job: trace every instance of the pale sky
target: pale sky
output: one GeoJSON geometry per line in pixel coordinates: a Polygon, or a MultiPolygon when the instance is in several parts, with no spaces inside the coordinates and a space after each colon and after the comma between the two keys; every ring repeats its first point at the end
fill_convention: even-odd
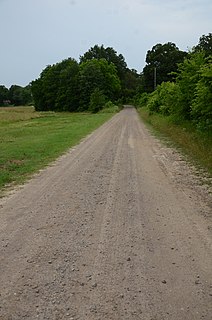
{"type": "Polygon", "coordinates": [[[129,68],[136,69],[140,74],[145,64],[146,52],[158,43],[174,42],[180,49],[186,51],[198,43],[200,36],[212,32],[212,0],[206,0],[0,0],[0,31],[1,35],[0,64],[0,85],[4,85],[9,88],[13,84],[24,86],[39,76],[41,72],[47,65],[59,62],[69,57],[79,60],[79,56],[84,54],[88,49],[96,44],[114,48],[118,53],[123,55],[129,68]]]}

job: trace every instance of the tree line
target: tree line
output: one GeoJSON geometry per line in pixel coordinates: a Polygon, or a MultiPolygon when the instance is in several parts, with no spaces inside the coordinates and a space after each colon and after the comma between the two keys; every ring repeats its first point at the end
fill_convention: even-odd
{"type": "Polygon", "coordinates": [[[12,85],[9,89],[4,86],[5,85],[0,85],[0,106],[14,105],[17,106],[23,105],[28,105],[32,103],[32,99],[31,86],[29,85],[25,87],[20,86],[16,85],[12,85]]]}
{"type": "Polygon", "coordinates": [[[141,106],[147,105],[151,113],[156,112],[173,117],[176,121],[186,119],[194,121],[200,127],[208,127],[211,122],[212,112],[212,69],[211,65],[212,55],[212,34],[200,36],[199,43],[188,52],[182,51],[173,43],[157,44],[147,51],[146,58],[146,64],[142,71],[139,75],[136,70],[128,68],[126,61],[122,54],[118,54],[113,48],[95,45],[80,57],[79,62],[72,58],[67,59],[52,65],[48,65],[41,73],[39,77],[24,88],[13,84],[10,89],[0,86],[0,106],[6,101],[14,105],[27,104],[32,100],[37,111],[88,111],[97,112],[108,103],[122,104],[132,101],[141,106]]]}
{"type": "Polygon", "coordinates": [[[74,58],[69,58],[53,65],[46,67],[42,72],[39,78],[31,83],[32,92],[34,99],[36,110],[43,111],[53,110],[56,111],[89,111],[96,112],[103,108],[104,104],[109,101],[113,103],[121,99],[127,99],[134,96],[137,87],[140,80],[136,71],[128,68],[123,55],[117,53],[113,48],[95,45],[84,54],[80,59],[79,64],[74,58]]]}
{"type": "Polygon", "coordinates": [[[176,57],[172,53],[169,57],[169,53],[174,51],[174,44],[157,45],[147,53],[146,65],[141,76],[142,79],[141,92],[135,96],[135,102],[141,106],[147,106],[150,113],[159,113],[165,116],[170,116],[175,123],[179,123],[186,120],[192,121],[196,126],[196,128],[202,131],[212,129],[212,33],[200,37],[199,42],[190,52],[186,53],[181,52],[175,49],[176,57]],[[154,80],[157,80],[157,85],[154,89],[154,80]],[[156,74],[152,71],[155,67],[156,74]],[[167,58],[168,63],[164,63],[167,58]],[[151,69],[151,73],[147,72],[151,69]],[[168,45],[169,50],[166,49],[168,45]],[[152,78],[150,80],[150,73],[152,78]],[[173,62],[173,57],[175,57],[173,62]]]}

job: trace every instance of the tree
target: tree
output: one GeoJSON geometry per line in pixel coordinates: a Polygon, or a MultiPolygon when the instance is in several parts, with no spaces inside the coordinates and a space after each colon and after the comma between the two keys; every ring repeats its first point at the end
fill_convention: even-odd
{"type": "Polygon", "coordinates": [[[139,75],[138,75],[136,70],[132,69],[131,71],[127,66],[127,64],[123,55],[121,54],[117,54],[117,52],[111,47],[104,48],[103,44],[102,46],[95,45],[95,46],[89,49],[84,55],[80,57],[80,63],[81,63],[94,59],[101,60],[99,59],[104,59],[110,64],[111,64],[115,65],[117,72],[118,78],[119,76],[121,86],[120,95],[125,100],[132,96],[136,93],[136,90],[139,85],[139,75]]]}
{"type": "Polygon", "coordinates": [[[26,105],[32,102],[31,87],[30,85],[24,87],[17,85],[13,85],[9,88],[8,97],[11,102],[11,104],[16,105],[14,106],[26,105]]]}
{"type": "Polygon", "coordinates": [[[177,73],[176,82],[179,86],[180,92],[179,98],[176,105],[176,113],[182,118],[187,119],[191,119],[191,108],[192,102],[195,96],[195,92],[197,84],[200,79],[200,71],[202,67],[206,64],[206,59],[204,53],[200,51],[200,53],[191,54],[187,59],[185,59],[183,63],[179,64],[178,72],[177,73]]]}
{"type": "Polygon", "coordinates": [[[141,79],[138,74],[136,70],[132,69],[133,70],[128,69],[127,70],[125,73],[123,83],[124,84],[122,92],[122,97],[125,101],[130,98],[134,96],[137,92],[141,84],[141,79]]]}
{"type": "Polygon", "coordinates": [[[146,59],[146,65],[143,70],[144,85],[146,92],[152,92],[154,89],[154,73],[156,77],[156,81],[157,85],[163,83],[161,82],[173,81],[174,77],[173,72],[176,72],[178,67],[178,63],[182,62],[187,55],[187,53],[179,50],[179,49],[174,43],[168,42],[169,43],[155,45],[152,49],[147,52],[146,59]]]}
{"type": "Polygon", "coordinates": [[[193,51],[196,52],[202,52],[202,51],[204,52],[206,56],[212,55],[212,33],[207,34],[209,35],[203,35],[200,37],[198,45],[193,48],[193,51]]]}
{"type": "Polygon", "coordinates": [[[0,85],[0,106],[3,105],[4,105],[5,101],[8,100],[8,90],[4,85],[0,85]]]}
{"type": "Polygon", "coordinates": [[[102,91],[97,88],[96,87],[90,97],[89,110],[90,111],[93,113],[97,113],[99,111],[104,107],[106,99],[105,100],[105,96],[102,91]]]}
{"type": "Polygon", "coordinates": [[[80,68],[79,79],[80,101],[80,110],[86,110],[89,108],[90,98],[95,89],[99,89],[107,98],[113,101],[118,97],[121,88],[120,81],[119,77],[118,77],[116,68],[113,63],[109,64],[106,59],[92,59],[81,63],[80,68]]]}
{"type": "Polygon", "coordinates": [[[102,44],[101,46],[95,45],[96,46],[90,48],[83,56],[80,56],[80,63],[86,62],[86,61],[94,59],[105,59],[109,64],[113,63],[116,67],[118,75],[120,78],[122,80],[126,71],[127,71],[127,65],[124,58],[122,54],[120,54],[118,55],[116,51],[111,47],[104,48],[104,47],[102,44]]]}
{"type": "Polygon", "coordinates": [[[199,80],[196,86],[195,95],[191,105],[191,113],[192,117],[196,122],[199,128],[202,129],[212,129],[212,60],[211,58],[206,61],[206,64],[201,67],[199,73],[199,80]]]}
{"type": "Polygon", "coordinates": [[[51,110],[58,111],[76,111],[79,106],[78,77],[79,73],[79,66],[76,60],[69,58],[59,63],[55,64],[51,66],[47,66],[42,72],[39,78],[31,83],[32,87],[32,92],[34,100],[36,110],[43,111],[47,111],[51,110]]]}

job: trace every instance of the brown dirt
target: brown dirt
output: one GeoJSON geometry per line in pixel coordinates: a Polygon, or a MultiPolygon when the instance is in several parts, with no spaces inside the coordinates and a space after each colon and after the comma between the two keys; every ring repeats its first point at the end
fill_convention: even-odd
{"type": "Polygon", "coordinates": [[[51,166],[41,172],[21,188],[0,201],[0,320],[36,319],[103,320],[131,320],[135,319],[154,320],[190,320],[211,319],[212,309],[211,201],[209,190],[202,186],[191,168],[175,150],[164,146],[152,136],[140,121],[135,109],[127,107],[51,166]]]}

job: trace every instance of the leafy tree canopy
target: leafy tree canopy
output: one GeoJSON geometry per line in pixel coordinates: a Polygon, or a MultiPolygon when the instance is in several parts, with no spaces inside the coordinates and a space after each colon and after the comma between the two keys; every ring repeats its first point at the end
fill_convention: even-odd
{"type": "Polygon", "coordinates": [[[111,100],[117,99],[121,88],[120,82],[115,65],[112,62],[110,65],[106,59],[97,59],[93,58],[92,60],[88,60],[81,63],[80,68],[79,79],[80,101],[80,105],[82,109],[87,109],[89,105],[90,97],[94,91],[97,87],[105,96],[111,100]]]}
{"type": "Polygon", "coordinates": [[[4,85],[0,85],[0,106],[3,105],[4,105],[5,101],[8,100],[8,90],[4,85]]]}
{"type": "Polygon", "coordinates": [[[148,50],[146,57],[146,61],[147,65],[143,68],[143,74],[145,86],[146,91],[150,92],[154,90],[154,70],[156,67],[157,84],[161,84],[162,82],[173,81],[174,77],[171,73],[177,71],[178,63],[183,61],[187,54],[186,52],[182,51],[172,42],[170,42],[163,44],[157,44],[150,50],[148,50]]]}
{"type": "Polygon", "coordinates": [[[65,111],[73,111],[77,110],[78,106],[78,82],[79,66],[76,60],[69,58],[59,63],[55,64],[51,66],[47,66],[41,73],[40,78],[32,82],[32,91],[34,99],[35,105],[36,110],[41,110],[46,111],[50,110],[65,111]]]}
{"type": "Polygon", "coordinates": [[[118,74],[118,75],[122,80],[124,73],[125,73],[127,69],[127,65],[124,58],[122,54],[117,54],[117,52],[111,47],[104,48],[104,47],[102,44],[101,46],[95,45],[95,46],[91,48],[82,56],[80,56],[80,63],[85,62],[89,60],[96,59],[106,59],[109,64],[112,63],[116,66],[118,74]]]}
{"type": "Polygon", "coordinates": [[[193,48],[193,50],[194,52],[198,52],[202,51],[204,52],[206,56],[212,55],[212,33],[207,34],[209,35],[203,35],[200,37],[198,45],[193,48]]]}

